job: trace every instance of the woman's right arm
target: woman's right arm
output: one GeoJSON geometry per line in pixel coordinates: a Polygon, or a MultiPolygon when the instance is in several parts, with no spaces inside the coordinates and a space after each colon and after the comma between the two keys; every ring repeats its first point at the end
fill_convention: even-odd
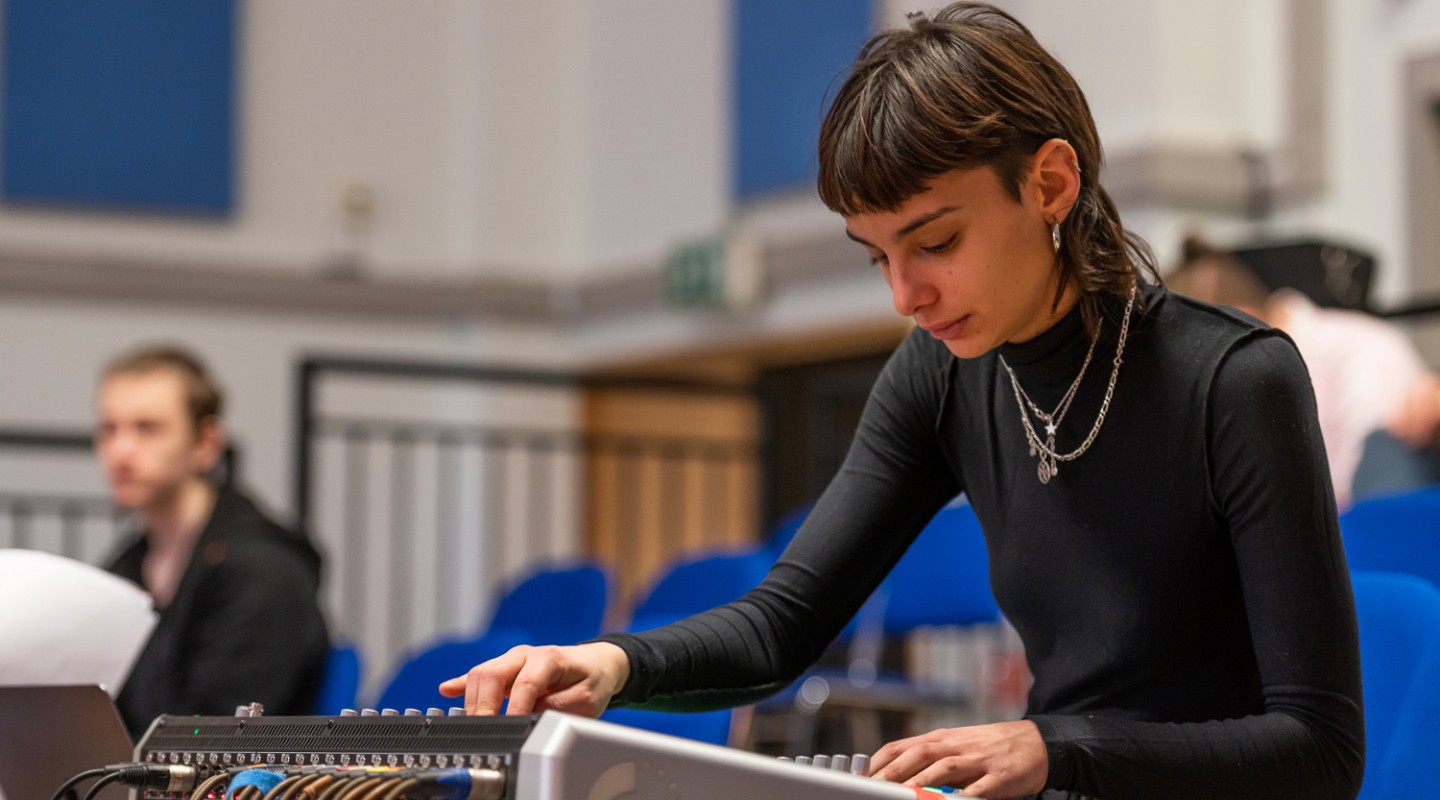
{"type": "Polygon", "coordinates": [[[467,709],[493,712],[508,693],[511,698],[510,713],[521,713],[534,685],[539,687],[537,710],[559,702],[596,715],[610,702],[669,710],[706,710],[753,702],[785,687],[814,662],[878,585],[932,515],[961,489],[938,446],[934,428],[943,394],[947,353],[916,333],[897,350],[873,388],[846,460],[789,546],[760,585],[737,601],[643,634],[613,634],[577,647],[515,650],[441,686],[450,697],[465,692],[467,709]],[[620,651],[626,655],[624,670],[618,669],[620,651]]]}

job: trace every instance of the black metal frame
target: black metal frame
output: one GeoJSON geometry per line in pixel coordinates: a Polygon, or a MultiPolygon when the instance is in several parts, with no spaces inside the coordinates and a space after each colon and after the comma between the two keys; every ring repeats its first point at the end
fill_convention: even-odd
{"type": "MultiPolygon", "coordinates": [[[[757,448],[749,441],[611,434],[425,420],[328,414],[319,405],[319,386],[328,378],[401,379],[413,387],[434,381],[489,388],[623,389],[754,397],[752,387],[701,381],[586,376],[557,371],[313,355],[297,362],[294,393],[293,506],[298,525],[318,534],[321,523],[317,494],[325,473],[339,480],[344,495],[336,524],[345,532],[366,531],[378,525],[397,532],[412,528],[415,510],[433,507],[436,528],[453,531],[464,509],[478,510],[481,529],[498,533],[484,538],[482,562],[509,573],[554,556],[544,542],[553,525],[553,503],[567,490],[564,478],[556,477],[572,463],[582,468],[592,455],[614,460],[619,481],[613,509],[616,530],[632,530],[652,510],[666,520],[666,551],[682,550],[684,503],[698,503],[700,515],[722,530],[733,512],[724,500],[732,464],[758,458],[757,448]],[[683,494],[678,474],[698,467],[706,476],[702,493],[683,494]],[[647,494],[637,476],[658,466],[662,488],[660,495],[647,494]],[[467,490],[460,478],[462,464],[478,465],[483,482],[467,490]],[[377,493],[389,518],[383,522],[368,518],[377,493]],[[435,471],[433,486],[414,482],[420,467],[435,471]],[[338,445],[339,462],[331,464],[318,448],[338,445]],[[388,475],[370,472],[376,458],[389,463],[388,475]],[[523,529],[511,528],[517,518],[523,529]]],[[[380,550],[359,540],[345,548],[337,601],[342,608],[364,609],[367,589],[363,579],[377,559],[384,559],[386,575],[411,575],[416,557],[410,536],[391,536],[380,550]]],[[[416,603],[430,603],[432,609],[460,608],[452,596],[459,581],[442,579],[420,592],[391,592],[384,610],[384,639],[392,645],[410,638],[416,603]]],[[[436,562],[443,572],[456,562],[452,538],[439,536],[436,562]]],[[[638,544],[630,537],[619,537],[616,561],[635,564],[638,544]]]]}
{"type": "MultiPolygon", "coordinates": [[[[30,521],[38,517],[53,517],[59,519],[61,534],[61,554],[77,558],[79,527],[85,519],[107,517],[118,519],[121,515],[105,497],[96,497],[0,492],[0,507],[12,521],[12,545],[23,549],[31,547],[29,539],[30,521]]],[[[87,454],[93,450],[92,436],[88,433],[33,429],[0,429],[0,449],[18,449],[52,451],[70,451],[87,454]]]]}

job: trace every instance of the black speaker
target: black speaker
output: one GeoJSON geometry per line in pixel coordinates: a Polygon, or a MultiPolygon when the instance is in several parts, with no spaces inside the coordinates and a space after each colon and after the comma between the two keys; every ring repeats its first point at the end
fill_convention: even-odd
{"type": "Polygon", "coordinates": [[[1375,257],[1367,251],[1319,239],[1260,244],[1234,249],[1233,255],[1252,270],[1269,289],[1291,288],[1304,294],[1319,306],[1369,310],[1370,294],[1375,268],[1375,257]]]}

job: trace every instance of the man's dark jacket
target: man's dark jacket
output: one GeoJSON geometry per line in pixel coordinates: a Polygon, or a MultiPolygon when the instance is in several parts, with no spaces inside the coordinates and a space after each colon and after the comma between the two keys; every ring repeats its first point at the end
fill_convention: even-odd
{"type": "MultiPolygon", "coordinates": [[[[249,498],[231,488],[222,488],[170,605],[159,610],[159,621],[116,701],[132,736],[139,737],[158,714],[231,715],[238,705],[262,702],[267,714],[308,714],[321,681],[328,649],[327,629],[316,596],[320,581],[321,557],[306,537],[285,529],[265,516],[249,498]]],[[[107,569],[142,586],[141,567],[148,547],[143,532],[127,542],[107,569]]]]}

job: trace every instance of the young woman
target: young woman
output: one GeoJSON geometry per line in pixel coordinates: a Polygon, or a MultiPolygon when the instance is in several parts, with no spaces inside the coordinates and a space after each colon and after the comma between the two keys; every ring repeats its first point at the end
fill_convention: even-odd
{"type": "Polygon", "coordinates": [[[957,785],[970,796],[1072,798],[1354,798],[1363,772],[1363,729],[1356,621],[1314,404],[1304,366],[1287,338],[1244,317],[1174,296],[1145,278],[1155,273],[1145,246],[1126,232],[1098,180],[1102,151],[1083,95],[1069,74],[1012,17],[983,4],[957,3],[867,44],[822,125],[819,192],[889,281],[896,310],[918,322],[877,381],[846,463],[764,583],[737,602],[642,635],[613,635],[574,648],[519,648],[441,686],[474,713],[495,713],[506,696],[511,714],[551,708],[596,715],[611,702],[681,710],[752,702],[796,678],[845,624],[937,509],[959,492],[966,492],[985,530],[996,599],[1024,641],[1034,680],[1024,720],[935,731],[885,745],[872,758],[872,776],[917,785],[957,785]]]}

